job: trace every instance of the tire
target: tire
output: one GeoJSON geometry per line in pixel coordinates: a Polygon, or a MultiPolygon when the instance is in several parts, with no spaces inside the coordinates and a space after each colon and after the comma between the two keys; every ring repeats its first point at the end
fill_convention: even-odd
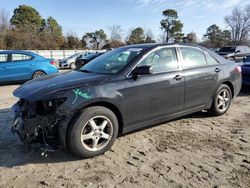
{"type": "Polygon", "coordinates": [[[41,71],[37,71],[32,75],[32,79],[46,76],[47,74],[45,72],[41,71]]]}
{"type": "Polygon", "coordinates": [[[232,95],[231,89],[227,85],[223,84],[217,89],[217,90],[213,98],[212,106],[211,107],[208,111],[212,116],[220,116],[226,113],[231,105],[232,95]]]}
{"type": "Polygon", "coordinates": [[[71,67],[69,68],[73,70],[76,69],[76,67],[74,63],[71,63],[69,67],[71,67]]]}
{"type": "Polygon", "coordinates": [[[99,106],[93,106],[95,107],[90,107],[83,110],[73,121],[67,131],[67,139],[66,141],[70,149],[78,156],[82,158],[88,158],[96,156],[104,153],[111,148],[118,134],[118,122],[117,118],[113,112],[107,108],[99,106]]]}

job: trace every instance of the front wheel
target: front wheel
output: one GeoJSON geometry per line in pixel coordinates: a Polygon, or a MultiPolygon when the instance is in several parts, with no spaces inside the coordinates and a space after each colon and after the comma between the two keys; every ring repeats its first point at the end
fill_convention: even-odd
{"type": "Polygon", "coordinates": [[[231,90],[227,85],[223,84],[217,89],[217,90],[214,96],[211,108],[207,111],[212,115],[215,116],[219,116],[225,114],[229,108],[231,103],[232,98],[232,94],[231,90]]]}
{"type": "Polygon", "coordinates": [[[71,63],[70,65],[70,69],[74,70],[75,69],[76,69],[75,63],[71,63]]]}
{"type": "Polygon", "coordinates": [[[73,121],[67,133],[67,142],[71,150],[77,155],[83,158],[87,158],[99,155],[105,152],[110,149],[114,142],[118,134],[118,121],[115,115],[112,111],[107,108],[99,106],[94,106],[96,107],[91,107],[84,109],[80,115],[73,121]]]}

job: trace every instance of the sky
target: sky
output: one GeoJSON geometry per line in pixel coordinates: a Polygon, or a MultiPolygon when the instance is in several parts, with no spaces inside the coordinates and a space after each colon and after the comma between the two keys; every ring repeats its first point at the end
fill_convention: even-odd
{"type": "Polygon", "coordinates": [[[98,29],[104,29],[108,34],[110,26],[117,24],[122,26],[125,35],[131,28],[140,27],[147,29],[151,28],[156,40],[162,32],[160,28],[160,22],[163,18],[162,11],[170,8],[178,11],[179,18],[184,25],[183,32],[187,34],[193,31],[197,34],[198,38],[201,39],[207,28],[212,24],[216,24],[223,29],[227,29],[223,18],[230,13],[235,6],[243,6],[248,3],[248,0],[104,0],[26,0],[0,0],[0,8],[3,8],[8,11],[11,17],[14,9],[23,4],[34,7],[40,14],[44,18],[51,16],[55,18],[62,27],[64,34],[73,33],[79,37],[83,36],[85,32],[91,32],[98,29]]]}

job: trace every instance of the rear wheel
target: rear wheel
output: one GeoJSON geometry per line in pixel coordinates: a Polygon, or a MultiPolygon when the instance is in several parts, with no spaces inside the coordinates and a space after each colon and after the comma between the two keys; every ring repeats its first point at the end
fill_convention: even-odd
{"type": "Polygon", "coordinates": [[[231,103],[232,98],[232,94],[231,90],[227,85],[223,84],[217,89],[217,90],[215,94],[211,108],[208,111],[211,115],[218,116],[225,114],[229,108],[231,103]]]}
{"type": "Polygon", "coordinates": [[[83,158],[87,158],[99,155],[105,152],[110,149],[114,142],[118,134],[118,122],[116,117],[114,113],[110,110],[104,107],[98,106],[94,107],[91,107],[84,109],[77,119],[73,122],[69,129],[67,133],[67,142],[71,150],[77,155],[83,158]]]}
{"type": "Polygon", "coordinates": [[[42,71],[37,71],[33,74],[32,79],[40,77],[42,77],[46,76],[46,73],[42,71]]]}

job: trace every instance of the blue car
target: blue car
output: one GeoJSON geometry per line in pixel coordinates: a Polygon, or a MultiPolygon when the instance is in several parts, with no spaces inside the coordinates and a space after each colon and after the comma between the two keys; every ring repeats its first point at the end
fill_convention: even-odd
{"type": "Polygon", "coordinates": [[[37,54],[31,52],[25,51],[16,51],[10,50],[8,51],[0,51],[0,83],[5,83],[19,81],[24,81],[39,77],[40,77],[56,73],[58,72],[55,61],[51,59],[47,59],[37,54]]]}
{"type": "Polygon", "coordinates": [[[243,78],[242,83],[245,85],[250,85],[250,55],[246,56],[243,60],[242,67],[241,65],[242,69],[242,80],[243,78]]]}

